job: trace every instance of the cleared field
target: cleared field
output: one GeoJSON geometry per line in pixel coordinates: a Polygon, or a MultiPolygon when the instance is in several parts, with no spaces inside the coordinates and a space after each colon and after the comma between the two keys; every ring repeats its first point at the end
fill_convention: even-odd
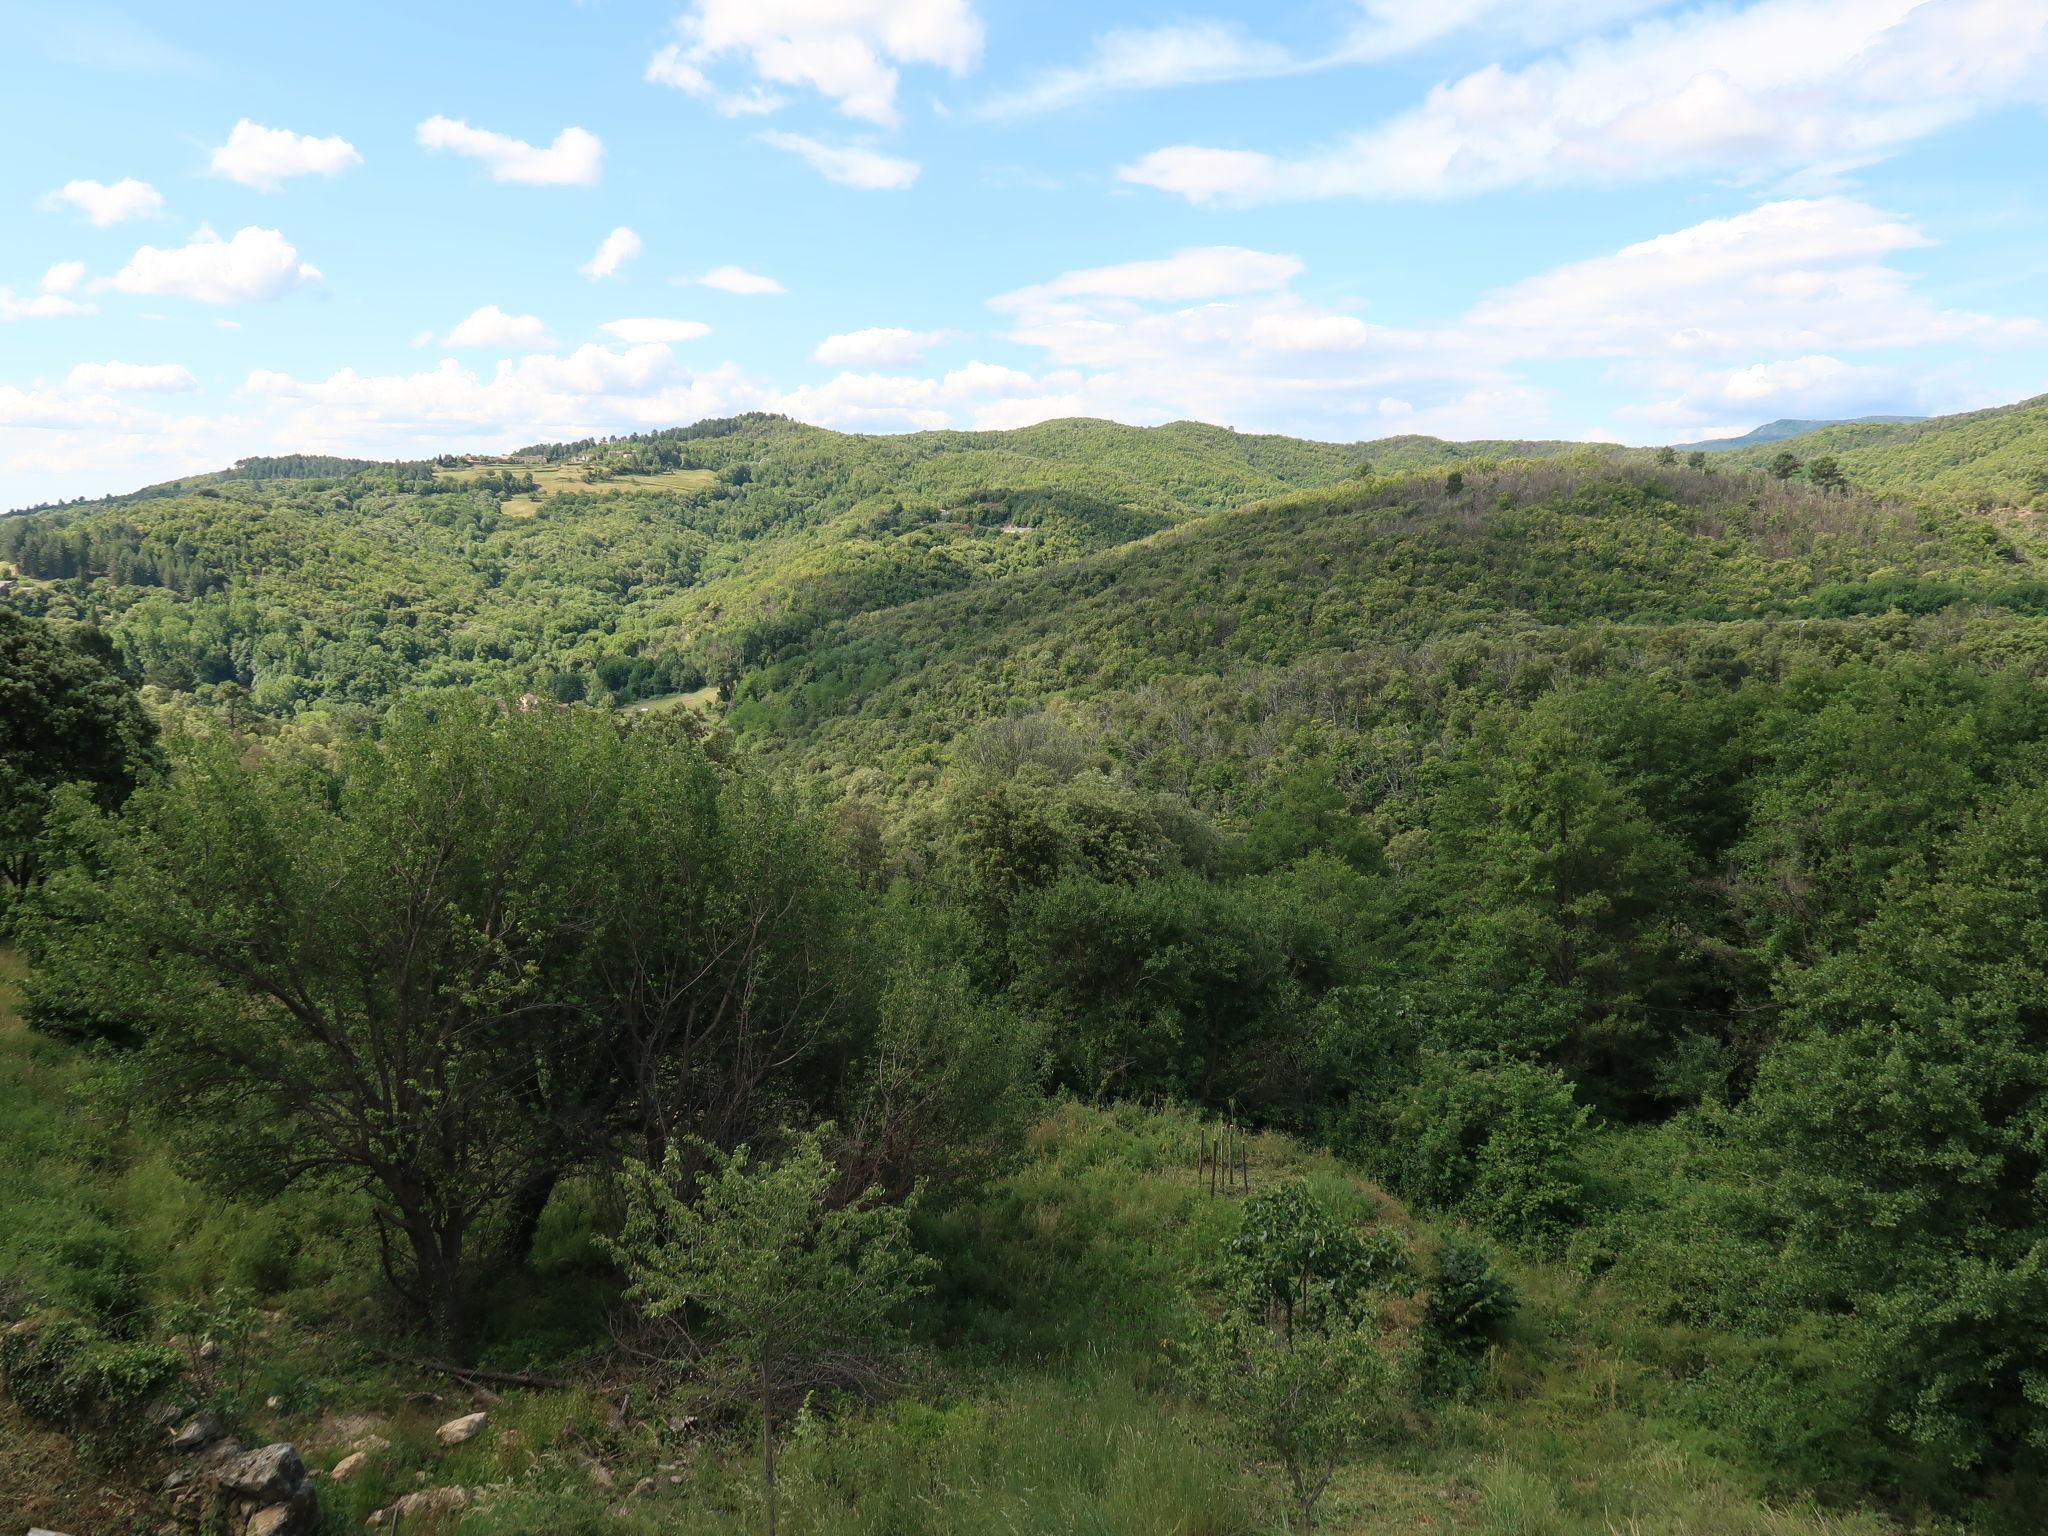
{"type": "Polygon", "coordinates": [[[530,472],[535,482],[534,492],[507,497],[503,508],[512,515],[532,515],[544,498],[568,492],[612,494],[634,491],[692,492],[709,488],[717,480],[712,470],[681,469],[648,474],[591,479],[592,466],[577,464],[538,466],[480,464],[454,469],[436,469],[436,479],[464,483],[503,473],[520,474],[530,472]]]}

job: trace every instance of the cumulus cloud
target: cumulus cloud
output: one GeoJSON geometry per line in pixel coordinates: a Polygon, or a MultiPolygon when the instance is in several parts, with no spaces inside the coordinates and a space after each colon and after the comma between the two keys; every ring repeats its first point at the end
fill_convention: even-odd
{"type": "Polygon", "coordinates": [[[1119,178],[1204,203],[1346,196],[1435,198],[1521,185],[1626,181],[1685,173],[1714,173],[1754,179],[1790,172],[1839,170],[1882,157],[1911,140],[2004,103],[2048,96],[2048,32],[2037,0],[1759,0],[1744,8],[1713,7],[1642,20],[1618,37],[1592,37],[1518,69],[1494,64],[1433,88],[1421,103],[1330,147],[1293,155],[1198,145],[1167,146],[1119,169],[1119,178]]]}
{"type": "Polygon", "coordinates": [[[446,150],[486,165],[494,181],[536,185],[591,185],[599,181],[604,145],[597,135],[576,126],[563,129],[545,149],[504,134],[472,126],[465,121],[437,115],[419,123],[415,139],[424,149],[446,150]]]}
{"type": "Polygon", "coordinates": [[[320,277],[318,269],[300,260],[298,251],[276,230],[252,226],[243,228],[227,241],[203,225],[186,246],[166,249],[143,245],[111,281],[111,286],[123,292],[142,295],[176,295],[216,304],[275,300],[299,284],[320,277]]]}
{"type": "Polygon", "coordinates": [[[626,262],[639,254],[643,248],[641,237],[627,226],[618,226],[606,235],[591,258],[577,269],[586,279],[597,281],[616,275],[626,262]]]}
{"type": "Polygon", "coordinates": [[[799,156],[830,181],[865,190],[902,190],[914,184],[922,169],[916,161],[887,155],[860,145],[832,145],[804,135],[779,131],[759,134],[762,142],[799,156]]]}
{"type": "Polygon", "coordinates": [[[73,389],[91,392],[173,392],[193,390],[199,387],[199,380],[184,366],[175,364],[138,364],[112,360],[101,363],[81,363],[70,370],[65,382],[73,389]]]}
{"type": "Polygon", "coordinates": [[[336,135],[323,138],[270,128],[244,117],[236,122],[225,143],[212,150],[211,167],[215,173],[262,191],[275,191],[290,177],[309,175],[332,176],[363,161],[361,156],[350,142],[336,135]]]}
{"type": "Polygon", "coordinates": [[[68,204],[80,211],[95,227],[106,227],[128,220],[153,216],[163,210],[163,197],[148,183],[130,177],[110,184],[89,180],[73,180],[49,195],[47,201],[53,204],[68,204]]]}
{"type": "Polygon", "coordinates": [[[784,286],[774,278],[733,265],[722,265],[709,270],[698,280],[702,285],[737,295],[752,296],[780,295],[786,292],[784,286]]]}
{"type": "Polygon", "coordinates": [[[709,334],[711,328],[702,322],[674,319],[640,317],[619,319],[604,323],[600,328],[628,344],[675,343],[697,339],[709,334]]]}
{"type": "Polygon", "coordinates": [[[947,339],[944,332],[924,332],[892,327],[877,327],[829,336],[820,342],[811,353],[812,360],[838,366],[895,366],[919,362],[925,351],[947,339]]]}
{"type": "Polygon", "coordinates": [[[890,127],[897,121],[898,65],[927,65],[962,75],[979,59],[984,34],[969,0],[696,0],[676,23],[682,40],[657,52],[646,69],[646,79],[691,93],[730,114],[775,111],[783,102],[768,86],[808,88],[830,99],[843,114],[890,127]],[[759,82],[748,91],[722,91],[709,71],[735,61],[759,82]]]}
{"type": "Polygon", "coordinates": [[[86,268],[83,262],[75,261],[54,263],[46,271],[39,285],[44,294],[64,294],[75,290],[84,277],[86,268]]]}
{"type": "Polygon", "coordinates": [[[546,339],[546,327],[536,315],[511,315],[495,304],[487,304],[475,310],[450,330],[443,339],[443,345],[461,348],[497,348],[539,344],[546,339]]]}

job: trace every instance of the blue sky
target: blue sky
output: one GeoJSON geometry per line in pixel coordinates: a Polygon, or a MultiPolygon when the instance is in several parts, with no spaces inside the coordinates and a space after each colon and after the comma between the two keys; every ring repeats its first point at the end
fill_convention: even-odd
{"type": "Polygon", "coordinates": [[[410,456],[656,427],[759,408],[851,430],[1008,426],[1077,413],[1147,423],[1185,417],[1347,441],[1403,432],[1685,441],[1788,416],[1960,410],[2048,391],[2048,7],[2039,0],[1757,0],[1704,6],[1616,0],[1317,0],[1304,4],[1028,4],[1018,0],[524,0],[524,4],[132,5],[1,0],[0,507],[123,489],[264,451],[410,456]]]}

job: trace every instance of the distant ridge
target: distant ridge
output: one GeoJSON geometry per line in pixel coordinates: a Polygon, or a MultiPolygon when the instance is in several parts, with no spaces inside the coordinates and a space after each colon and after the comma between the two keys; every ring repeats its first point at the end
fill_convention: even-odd
{"type": "Polygon", "coordinates": [[[1769,444],[1831,426],[1852,425],[1894,425],[1918,423],[1930,419],[1922,416],[1875,415],[1833,420],[1814,420],[1780,419],[1761,426],[1742,436],[1694,442],[1683,446],[1706,451],[1723,451],[1769,444]]]}

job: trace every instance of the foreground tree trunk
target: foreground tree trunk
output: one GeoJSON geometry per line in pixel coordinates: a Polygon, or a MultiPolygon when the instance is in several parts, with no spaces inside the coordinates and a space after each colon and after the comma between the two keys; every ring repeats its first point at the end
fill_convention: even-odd
{"type": "Polygon", "coordinates": [[[772,1430],[772,1397],[768,1367],[764,1356],[760,1369],[760,1381],[762,1420],[762,1452],[767,1536],[775,1536],[777,1519],[775,1469],[772,1430]]]}

